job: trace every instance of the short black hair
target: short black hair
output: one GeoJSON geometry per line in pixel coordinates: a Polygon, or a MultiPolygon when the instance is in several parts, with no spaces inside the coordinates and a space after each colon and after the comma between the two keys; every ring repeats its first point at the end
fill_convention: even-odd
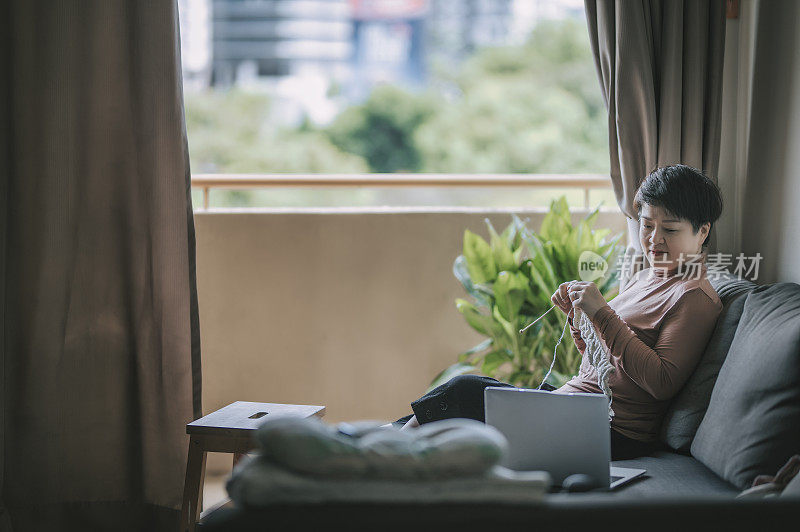
{"type": "MultiPolygon", "coordinates": [[[[664,208],[668,213],[691,222],[695,235],[703,224],[716,222],[721,215],[723,207],[722,195],[717,184],[697,169],[683,164],[678,164],[654,169],[640,184],[634,197],[634,205],[640,217],[643,203],[664,208]]],[[[705,246],[710,235],[710,231],[702,245],[705,246]]]]}

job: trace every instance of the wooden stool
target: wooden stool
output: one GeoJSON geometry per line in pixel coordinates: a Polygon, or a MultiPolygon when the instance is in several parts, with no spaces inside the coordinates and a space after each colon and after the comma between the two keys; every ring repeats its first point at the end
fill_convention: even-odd
{"type": "Polygon", "coordinates": [[[190,437],[181,516],[181,531],[194,531],[200,515],[206,459],[206,452],[218,452],[233,453],[233,466],[245,454],[254,448],[253,433],[267,415],[296,415],[301,417],[324,416],[325,406],[279,404],[237,401],[188,424],[186,430],[190,437]]]}

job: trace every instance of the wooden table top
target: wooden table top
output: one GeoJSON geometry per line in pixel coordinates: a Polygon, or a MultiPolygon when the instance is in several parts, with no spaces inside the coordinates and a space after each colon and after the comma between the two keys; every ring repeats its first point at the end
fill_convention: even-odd
{"type": "Polygon", "coordinates": [[[268,416],[281,415],[291,415],[303,417],[317,416],[322,417],[325,412],[325,406],[313,405],[299,405],[237,401],[188,424],[186,430],[188,434],[199,434],[233,436],[248,436],[263,423],[268,416]]]}

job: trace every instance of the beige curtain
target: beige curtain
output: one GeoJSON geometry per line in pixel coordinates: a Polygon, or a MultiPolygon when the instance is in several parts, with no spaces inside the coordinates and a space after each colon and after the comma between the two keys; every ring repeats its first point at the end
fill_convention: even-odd
{"type": "Polygon", "coordinates": [[[185,424],[200,414],[200,358],[190,183],[183,110],[176,0],[7,0],[2,7],[2,128],[0,159],[1,220],[0,243],[4,284],[2,326],[2,452],[0,461],[5,522],[16,530],[177,530],[187,446],[185,424]]]}
{"type": "MultiPolygon", "coordinates": [[[[712,179],[717,180],[721,126],[722,71],[725,33],[725,1],[718,0],[584,0],[591,44],[608,112],[611,177],[618,205],[628,219],[629,241],[625,259],[632,267],[623,272],[623,286],[629,276],[639,270],[643,260],[638,238],[638,224],[632,199],[640,182],[654,168],[680,162],[699,168],[712,179]]],[[[712,228],[709,250],[714,250],[716,228],[712,228]]]]}

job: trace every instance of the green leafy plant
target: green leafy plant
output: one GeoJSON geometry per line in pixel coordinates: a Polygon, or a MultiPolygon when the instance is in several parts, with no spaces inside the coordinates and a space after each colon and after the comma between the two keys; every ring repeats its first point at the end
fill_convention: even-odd
{"type": "MultiPolygon", "coordinates": [[[[579,278],[579,260],[583,252],[590,251],[600,256],[608,264],[614,264],[618,252],[621,233],[607,241],[611,229],[593,229],[602,202],[574,227],[566,198],[562,197],[552,201],[538,234],[528,228],[517,215],[499,235],[487,218],[489,241],[468,230],[464,232],[463,253],[454,261],[453,272],[473,301],[460,298],[456,300],[456,307],[473,329],[487,337],[484,341],[459,356],[458,362],[441,372],[431,384],[431,389],[457,375],[476,371],[520,387],[537,387],[553,361],[553,350],[564,328],[566,316],[557,308],[522,333],[518,332],[553,306],[550,298],[561,283],[579,278]]],[[[580,364],[580,355],[568,331],[557,350],[556,361],[548,381],[551,385],[560,386],[576,373],[580,364]]],[[[608,268],[603,276],[595,281],[606,300],[613,298],[618,290],[618,271],[608,268]]]]}

